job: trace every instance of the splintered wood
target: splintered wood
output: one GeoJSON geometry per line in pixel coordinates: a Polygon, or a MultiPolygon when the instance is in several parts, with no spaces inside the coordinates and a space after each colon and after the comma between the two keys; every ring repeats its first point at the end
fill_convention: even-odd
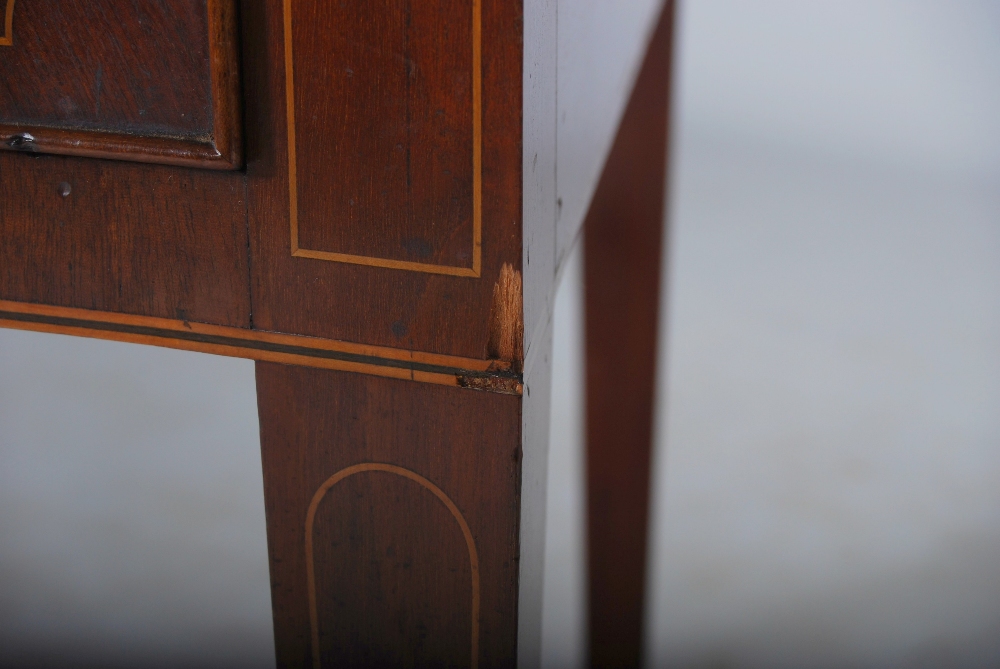
{"type": "Polygon", "coordinates": [[[521,273],[508,263],[503,263],[498,281],[494,287],[490,324],[490,335],[487,350],[488,357],[509,362],[519,367],[523,357],[523,337],[522,278],[521,273]]]}

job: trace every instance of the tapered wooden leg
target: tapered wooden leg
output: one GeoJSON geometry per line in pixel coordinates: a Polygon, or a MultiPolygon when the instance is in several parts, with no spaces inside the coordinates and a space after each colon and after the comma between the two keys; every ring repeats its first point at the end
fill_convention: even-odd
{"type": "Polygon", "coordinates": [[[588,537],[589,557],[589,631],[591,664],[596,667],[636,667],[641,661],[644,580],[646,564],[649,473],[652,425],[666,162],[670,60],[673,7],[668,3],[657,27],[585,222],[588,537]]]}
{"type": "Polygon", "coordinates": [[[258,362],[257,382],[276,644],[278,667],[514,666],[516,650],[517,562],[521,397],[340,372],[258,362]]]}

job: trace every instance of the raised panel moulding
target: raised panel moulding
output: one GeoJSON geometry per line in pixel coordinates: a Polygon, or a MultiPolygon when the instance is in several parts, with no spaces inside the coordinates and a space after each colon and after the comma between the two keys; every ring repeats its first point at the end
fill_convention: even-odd
{"type": "Polygon", "coordinates": [[[14,43],[13,31],[15,0],[0,0],[4,27],[2,31],[0,57],[0,149],[28,153],[58,154],[234,171],[242,164],[242,126],[236,0],[208,0],[168,3],[121,3],[114,0],[89,0],[82,2],[39,0],[17,3],[18,42],[14,43]]]}

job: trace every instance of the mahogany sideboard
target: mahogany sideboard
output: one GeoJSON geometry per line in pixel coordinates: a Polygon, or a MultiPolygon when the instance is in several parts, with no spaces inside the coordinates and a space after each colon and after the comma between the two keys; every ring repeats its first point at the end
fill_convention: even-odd
{"type": "Polygon", "coordinates": [[[0,0],[0,326],[157,345],[255,359],[277,666],[535,666],[539,663],[552,308],[563,259],[584,230],[586,292],[590,651],[594,666],[637,666],[640,661],[650,436],[668,122],[672,3],[650,0],[0,0]]]}

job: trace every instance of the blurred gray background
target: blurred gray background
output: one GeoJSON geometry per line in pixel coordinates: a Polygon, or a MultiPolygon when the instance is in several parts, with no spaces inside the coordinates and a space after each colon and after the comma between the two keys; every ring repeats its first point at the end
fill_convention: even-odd
{"type": "MultiPolygon", "coordinates": [[[[995,667],[1000,665],[1000,9],[996,2],[693,0],[680,5],[668,258],[664,296],[648,614],[647,663],[657,667],[995,667]]],[[[22,667],[75,656],[78,666],[274,666],[252,362],[160,349],[0,329],[0,666],[22,667]]],[[[577,250],[558,295],[543,652],[547,667],[583,666],[580,271],[577,250]]]]}

